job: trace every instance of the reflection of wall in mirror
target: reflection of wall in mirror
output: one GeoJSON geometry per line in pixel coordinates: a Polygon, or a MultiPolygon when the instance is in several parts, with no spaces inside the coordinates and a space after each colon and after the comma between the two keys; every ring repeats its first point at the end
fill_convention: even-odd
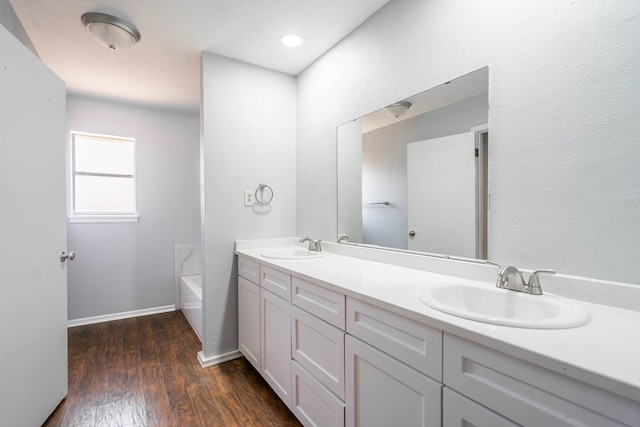
{"type": "Polygon", "coordinates": [[[362,199],[364,204],[362,209],[363,243],[403,249],[407,249],[408,218],[407,207],[406,178],[407,168],[406,147],[407,143],[466,132],[474,127],[488,122],[488,97],[485,93],[401,122],[363,134],[362,199]],[[390,201],[390,206],[368,205],[366,203],[384,200],[390,201]]]}
{"type": "Polygon", "coordinates": [[[338,126],[337,133],[338,143],[337,148],[338,154],[337,171],[340,188],[338,192],[338,235],[343,234],[347,236],[349,241],[359,243],[363,241],[362,234],[362,218],[361,214],[362,200],[362,180],[359,172],[362,162],[362,118],[338,126]]]}

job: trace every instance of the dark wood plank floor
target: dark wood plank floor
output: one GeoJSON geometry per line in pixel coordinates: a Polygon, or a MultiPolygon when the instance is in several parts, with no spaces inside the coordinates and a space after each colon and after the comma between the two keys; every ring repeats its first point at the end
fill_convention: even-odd
{"type": "Polygon", "coordinates": [[[69,394],[43,426],[109,427],[114,426],[192,426],[196,427],[223,426],[301,426],[297,420],[244,358],[202,369],[195,356],[202,346],[180,311],[79,327],[69,329],[69,394]]]}

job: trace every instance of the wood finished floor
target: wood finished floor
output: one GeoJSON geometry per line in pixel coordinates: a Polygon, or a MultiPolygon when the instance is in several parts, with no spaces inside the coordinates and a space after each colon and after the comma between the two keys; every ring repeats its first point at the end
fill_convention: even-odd
{"type": "Polygon", "coordinates": [[[114,426],[188,426],[199,427],[222,426],[300,426],[300,424],[259,375],[244,358],[207,368],[200,368],[196,355],[202,346],[181,311],[171,313],[154,315],[73,328],[69,328],[69,393],[43,426],[109,427],[114,426]]]}

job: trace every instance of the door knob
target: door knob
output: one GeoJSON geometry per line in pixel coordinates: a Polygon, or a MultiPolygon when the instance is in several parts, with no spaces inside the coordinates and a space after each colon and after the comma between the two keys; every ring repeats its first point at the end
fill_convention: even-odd
{"type": "Polygon", "coordinates": [[[415,231],[411,230],[413,231],[411,231],[408,233],[411,238],[415,237],[416,234],[415,231]]]}
{"type": "Polygon", "coordinates": [[[65,262],[67,260],[71,261],[75,259],[75,253],[72,251],[68,252],[62,251],[61,255],[60,256],[60,260],[61,262],[65,262]]]}

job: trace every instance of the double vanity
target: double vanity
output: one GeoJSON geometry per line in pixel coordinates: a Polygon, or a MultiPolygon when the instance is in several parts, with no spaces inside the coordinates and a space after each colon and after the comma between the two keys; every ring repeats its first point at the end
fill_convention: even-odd
{"type": "MultiPolygon", "coordinates": [[[[238,259],[239,349],[304,426],[517,426],[640,426],[640,342],[638,335],[640,312],[625,306],[594,304],[593,284],[584,279],[585,298],[580,300],[580,278],[541,276],[542,296],[495,288],[497,267],[485,264],[432,258],[426,256],[323,242],[321,251],[310,250],[296,238],[235,242],[238,259]],[[553,292],[546,291],[547,280],[553,292]]],[[[640,298],[640,288],[599,283],[609,295],[619,292],[627,300],[640,298]]]]}

